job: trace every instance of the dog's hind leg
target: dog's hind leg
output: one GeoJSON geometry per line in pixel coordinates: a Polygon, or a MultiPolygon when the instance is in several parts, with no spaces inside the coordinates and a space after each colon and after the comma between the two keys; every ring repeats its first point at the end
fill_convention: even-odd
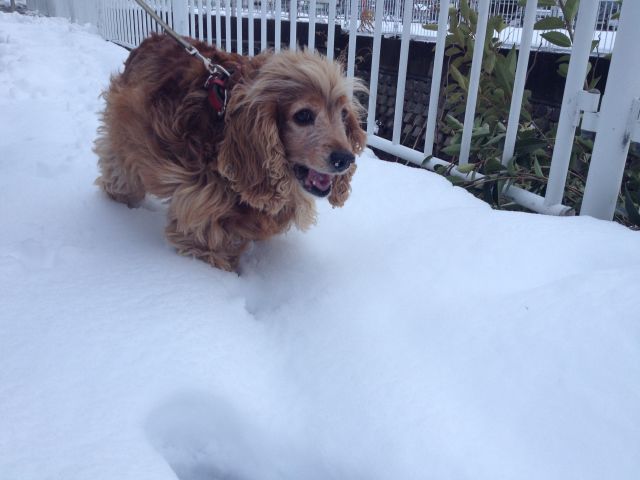
{"type": "Polygon", "coordinates": [[[113,149],[107,136],[103,135],[96,140],[94,150],[99,157],[98,164],[101,174],[94,183],[99,186],[114,200],[125,204],[131,208],[138,207],[145,196],[145,189],[139,176],[131,167],[127,168],[126,163],[113,149]]]}

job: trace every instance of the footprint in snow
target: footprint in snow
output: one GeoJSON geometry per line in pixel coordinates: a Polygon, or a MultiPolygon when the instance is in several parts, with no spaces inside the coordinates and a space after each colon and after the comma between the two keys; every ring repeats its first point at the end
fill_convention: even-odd
{"type": "Polygon", "coordinates": [[[243,458],[246,446],[235,422],[234,415],[224,403],[198,394],[183,394],[156,409],[149,417],[146,426],[147,436],[154,447],[165,459],[180,480],[250,480],[250,478],[239,472],[246,463],[243,458]]]}
{"type": "Polygon", "coordinates": [[[248,414],[241,415],[240,411],[224,400],[203,393],[189,392],[177,396],[155,409],[148,418],[146,424],[146,434],[151,444],[164,458],[180,480],[326,480],[348,478],[364,478],[352,472],[348,473],[319,457],[312,442],[304,434],[292,435],[286,425],[287,421],[270,423],[268,428],[262,426],[248,414]]]}

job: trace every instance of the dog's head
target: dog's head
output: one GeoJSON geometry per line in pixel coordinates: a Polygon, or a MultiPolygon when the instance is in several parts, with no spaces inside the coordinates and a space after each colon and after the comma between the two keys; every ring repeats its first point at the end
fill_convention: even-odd
{"type": "Polygon", "coordinates": [[[351,90],[360,91],[365,89],[360,82],[346,79],[340,65],[310,52],[287,52],[269,55],[256,61],[262,64],[257,71],[234,87],[226,114],[225,137],[221,147],[218,168],[230,181],[243,200],[254,207],[275,214],[299,192],[318,197],[327,197],[333,206],[341,206],[348,197],[350,180],[355,170],[355,156],[365,147],[366,133],[360,128],[360,120],[363,110],[359,103],[349,95],[351,90]]]}

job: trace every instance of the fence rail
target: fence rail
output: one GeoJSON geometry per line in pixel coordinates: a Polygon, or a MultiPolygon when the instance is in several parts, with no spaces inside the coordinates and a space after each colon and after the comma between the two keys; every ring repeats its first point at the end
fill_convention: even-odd
{"type": "MultiPolygon", "coordinates": [[[[276,50],[286,45],[293,50],[297,48],[296,22],[289,22],[289,39],[282,38],[284,20],[302,19],[309,24],[308,44],[313,45],[317,24],[340,25],[349,35],[347,54],[347,75],[354,76],[356,36],[365,34],[373,37],[373,47],[367,128],[369,145],[431,169],[445,166],[455,175],[468,179],[475,175],[432,155],[437,125],[435,112],[441,95],[445,41],[448,29],[450,7],[459,7],[458,0],[332,0],[288,1],[178,0],[147,0],[148,4],[169,24],[181,34],[193,36],[230,51],[234,48],[240,53],[252,55],[268,47],[266,21],[274,21],[274,31],[270,40],[276,50]],[[416,36],[436,41],[429,103],[424,146],[411,148],[400,144],[409,44],[416,36]],[[378,86],[381,39],[390,29],[401,36],[401,42],[393,132],[390,140],[376,135],[376,94],[378,86]],[[422,28],[422,23],[438,25],[433,31],[422,28]],[[256,38],[255,26],[259,24],[260,38],[256,38]],[[232,39],[232,21],[237,38],[232,39]]],[[[576,129],[582,121],[582,128],[596,132],[589,174],[581,213],[608,219],[613,217],[630,142],[639,138],[640,76],[636,70],[640,62],[640,29],[640,1],[626,0],[622,5],[618,21],[614,15],[619,7],[600,0],[581,0],[570,49],[571,55],[547,188],[543,196],[510,185],[502,193],[527,208],[542,213],[562,215],[573,214],[572,209],[562,203],[576,129]],[[610,41],[612,60],[607,87],[600,107],[600,93],[584,90],[585,74],[594,39],[602,41],[604,34],[610,41]]],[[[546,16],[558,15],[558,9],[538,7],[538,0],[528,0],[523,8],[517,0],[471,0],[478,16],[476,40],[481,45],[490,16],[500,12],[511,28],[518,30],[517,41],[520,48],[502,158],[505,165],[513,158],[530,52],[542,46],[534,28],[535,22],[546,16]]],[[[131,0],[28,0],[28,6],[50,15],[65,16],[75,21],[95,23],[105,38],[133,48],[159,27],[131,0]]],[[[463,165],[470,160],[470,150],[484,49],[474,49],[469,82],[459,164],[463,165]]],[[[334,55],[335,28],[327,28],[327,57],[334,55]]]]}

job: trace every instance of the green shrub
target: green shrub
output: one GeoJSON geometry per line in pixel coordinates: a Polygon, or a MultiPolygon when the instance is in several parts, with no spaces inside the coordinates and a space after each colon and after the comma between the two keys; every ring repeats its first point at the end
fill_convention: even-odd
{"type": "MultiPolygon", "coordinates": [[[[471,145],[470,163],[459,168],[466,172],[482,172],[483,178],[466,181],[451,175],[451,169],[439,168],[438,172],[482,198],[497,208],[522,209],[501,194],[511,185],[517,185],[529,191],[544,195],[547,183],[557,125],[545,118],[532,118],[531,91],[525,90],[517,133],[514,157],[505,166],[501,162],[516,69],[517,55],[515,48],[504,54],[497,36],[506,25],[501,17],[491,17],[488,22],[471,145]]],[[[445,57],[448,68],[448,75],[443,76],[443,94],[438,115],[439,139],[434,147],[434,155],[456,164],[460,150],[470,71],[476,36],[477,14],[470,8],[468,0],[460,0],[459,9],[451,8],[449,30],[446,40],[445,57]]],[[[578,130],[572,150],[570,167],[563,202],[578,211],[582,200],[593,144],[592,135],[578,130]]],[[[635,144],[630,153],[615,218],[626,225],[640,227],[640,160],[635,144]]],[[[548,17],[537,22],[534,28],[546,31],[541,35],[550,42],[560,46],[571,46],[573,39],[573,21],[576,15],[579,0],[559,0],[564,19],[548,17]]],[[[585,79],[585,89],[593,88],[599,81],[590,68],[585,79]]],[[[558,60],[558,74],[566,76],[569,56],[561,56],[558,60]]],[[[554,0],[539,0],[539,5],[555,4],[554,0]]],[[[436,26],[424,25],[430,30],[436,26]]]]}

